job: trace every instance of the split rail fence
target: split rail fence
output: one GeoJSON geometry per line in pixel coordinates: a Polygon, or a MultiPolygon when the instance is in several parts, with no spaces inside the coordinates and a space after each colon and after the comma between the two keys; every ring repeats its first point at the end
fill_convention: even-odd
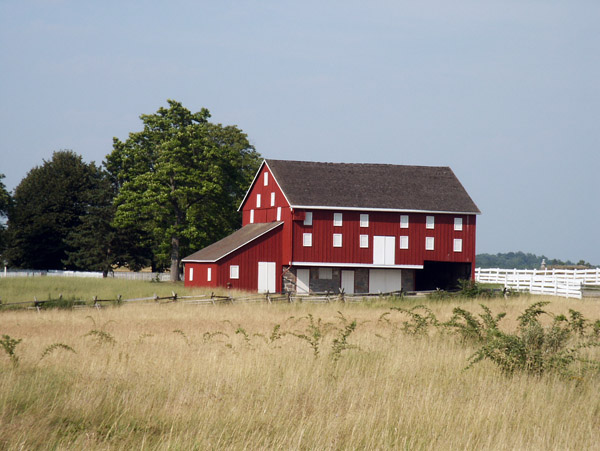
{"type": "MultiPolygon", "coordinates": [[[[128,299],[124,299],[120,296],[116,299],[100,299],[96,296],[90,300],[82,300],[70,301],[73,309],[84,308],[102,308],[104,304],[120,305],[135,302],[160,304],[178,303],[192,305],[207,305],[249,303],[292,303],[296,302],[319,303],[342,302],[344,303],[370,301],[386,297],[403,296],[408,293],[399,292],[381,293],[349,294],[328,292],[303,295],[268,293],[236,297],[211,294],[182,296],[172,291],[172,296],[157,296],[128,299]]],[[[34,300],[21,302],[8,302],[0,300],[0,307],[12,308],[16,307],[36,309],[38,312],[45,307],[57,302],[57,300],[39,300],[35,297],[34,300]]],[[[62,294],[58,300],[62,300],[62,294]]]]}
{"type": "Polygon", "coordinates": [[[475,281],[483,283],[503,284],[506,288],[528,293],[567,297],[580,299],[585,296],[595,297],[600,295],[600,268],[590,269],[574,269],[530,270],[490,268],[475,268],[475,281]]]}

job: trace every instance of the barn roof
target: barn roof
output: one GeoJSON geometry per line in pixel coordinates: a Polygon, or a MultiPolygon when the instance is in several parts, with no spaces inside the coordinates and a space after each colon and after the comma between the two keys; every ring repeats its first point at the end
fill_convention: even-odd
{"type": "Polygon", "coordinates": [[[455,175],[449,167],[412,166],[384,164],[327,163],[317,162],[279,160],[267,159],[265,161],[291,206],[298,208],[345,208],[349,209],[414,211],[468,213],[480,213],[478,208],[455,175]]]}
{"type": "Polygon", "coordinates": [[[283,222],[272,222],[270,223],[259,223],[249,224],[236,231],[230,235],[184,258],[182,262],[215,262],[263,235],[283,224],[283,222]]]}
{"type": "MultiPolygon", "coordinates": [[[[287,200],[292,208],[332,208],[354,210],[383,210],[464,213],[477,214],[481,213],[467,192],[448,166],[405,166],[390,164],[336,163],[322,163],[310,161],[270,160],[262,162],[268,166],[287,200]]],[[[260,168],[239,209],[241,210],[260,172],[260,168]]]]}

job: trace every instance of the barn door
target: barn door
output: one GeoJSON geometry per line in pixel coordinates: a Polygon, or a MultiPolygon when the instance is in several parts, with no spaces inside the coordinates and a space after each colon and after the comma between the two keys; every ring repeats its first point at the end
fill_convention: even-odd
{"type": "Polygon", "coordinates": [[[373,236],[373,264],[382,265],[395,265],[395,236],[373,236]]]}
{"type": "Polygon", "coordinates": [[[309,269],[297,269],[296,290],[297,294],[309,294],[310,271],[309,269]]]}
{"type": "Polygon", "coordinates": [[[402,286],[401,270],[389,269],[369,269],[369,293],[387,293],[401,290],[402,286]]]}
{"type": "Polygon", "coordinates": [[[341,270],[341,288],[345,294],[354,294],[354,270],[341,270]]]}
{"type": "Polygon", "coordinates": [[[276,262],[258,262],[258,292],[263,293],[267,292],[272,293],[276,292],[276,262]]]}

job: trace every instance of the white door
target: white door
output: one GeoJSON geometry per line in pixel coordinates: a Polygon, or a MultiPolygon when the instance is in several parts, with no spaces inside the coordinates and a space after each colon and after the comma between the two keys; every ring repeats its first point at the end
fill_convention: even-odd
{"type": "Polygon", "coordinates": [[[258,292],[262,293],[267,292],[271,293],[275,293],[276,289],[276,262],[258,262],[258,292]]]}
{"type": "Polygon", "coordinates": [[[297,273],[296,290],[297,294],[309,294],[310,270],[308,269],[297,269],[297,273]]]}
{"type": "Polygon", "coordinates": [[[347,294],[354,294],[354,270],[341,270],[341,289],[347,294]]]}
{"type": "Polygon", "coordinates": [[[373,236],[373,264],[384,265],[395,265],[395,236],[373,236]]]}
{"type": "Polygon", "coordinates": [[[386,293],[395,291],[399,291],[402,287],[401,280],[401,270],[391,269],[371,269],[369,272],[369,293],[386,293]]]}

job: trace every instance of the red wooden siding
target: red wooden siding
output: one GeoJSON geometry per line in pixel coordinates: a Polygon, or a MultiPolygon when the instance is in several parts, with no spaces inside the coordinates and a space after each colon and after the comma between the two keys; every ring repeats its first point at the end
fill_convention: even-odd
{"type": "Polygon", "coordinates": [[[187,287],[217,287],[217,281],[216,277],[217,273],[217,265],[214,263],[185,263],[184,285],[187,287]],[[211,281],[207,281],[207,276],[209,267],[211,270],[211,281]],[[193,271],[193,279],[190,275],[190,271],[193,271]]]}
{"type": "Polygon", "coordinates": [[[289,206],[283,194],[265,163],[262,167],[248,193],[242,207],[242,224],[246,225],[250,223],[251,210],[254,210],[254,223],[263,223],[277,221],[277,208],[281,206],[282,216],[281,220],[284,220],[284,211],[290,212],[289,206]],[[264,184],[264,174],[268,172],[268,183],[266,187],[264,184]],[[275,193],[275,204],[271,207],[271,194],[275,193]],[[260,207],[257,207],[257,195],[261,195],[261,202],[260,207]]]}
{"type": "Polygon", "coordinates": [[[293,220],[293,261],[303,262],[353,263],[368,264],[373,263],[373,236],[395,236],[395,265],[422,265],[425,260],[452,262],[475,262],[475,215],[407,213],[409,217],[409,229],[400,228],[400,213],[378,212],[369,212],[369,227],[360,227],[360,214],[366,212],[352,211],[342,211],[342,226],[333,226],[334,210],[313,210],[313,226],[304,226],[302,220],[293,220]],[[333,247],[333,233],[342,233],[342,248],[333,247]],[[303,233],[312,233],[312,247],[303,247],[303,233]],[[434,251],[425,251],[425,237],[434,237],[434,251]],[[463,219],[463,231],[454,231],[454,220],[457,216],[463,219]],[[409,236],[409,249],[400,249],[400,236],[409,236]],[[462,239],[462,252],[454,252],[453,247],[455,237],[462,239]],[[435,216],[434,229],[426,229],[426,216],[435,216]],[[360,248],[359,235],[368,235],[368,248],[360,248]]]}

